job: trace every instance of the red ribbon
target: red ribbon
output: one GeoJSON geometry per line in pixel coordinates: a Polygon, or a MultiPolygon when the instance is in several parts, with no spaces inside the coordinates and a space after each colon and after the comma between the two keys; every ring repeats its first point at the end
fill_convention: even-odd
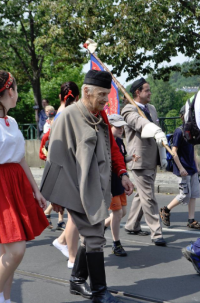
{"type": "Polygon", "coordinates": [[[7,115],[5,118],[4,116],[5,123],[8,128],[10,126],[7,115]]]}
{"type": "Polygon", "coordinates": [[[74,97],[71,90],[69,90],[68,94],[64,97],[64,101],[66,101],[69,96],[72,96],[74,99],[74,97]]]}
{"type": "Polygon", "coordinates": [[[5,89],[9,89],[13,82],[13,78],[10,73],[8,73],[9,75],[8,79],[4,85],[0,90],[0,92],[4,91],[5,89]]]}

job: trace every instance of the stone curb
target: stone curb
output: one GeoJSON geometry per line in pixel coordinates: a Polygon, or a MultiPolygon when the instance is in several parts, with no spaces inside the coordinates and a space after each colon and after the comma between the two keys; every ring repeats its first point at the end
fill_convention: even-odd
{"type": "MultiPolygon", "coordinates": [[[[163,183],[166,182],[165,177],[166,179],[166,175],[163,174],[163,178],[159,179],[159,181],[155,181],[155,193],[170,194],[177,194],[179,193],[178,182],[177,185],[175,180],[173,180],[172,179],[170,184],[170,175],[167,179],[169,180],[168,181],[167,183],[163,183]],[[171,182],[173,181],[173,183],[171,182]]],[[[38,187],[40,187],[41,180],[43,172],[43,168],[32,168],[31,166],[31,170],[38,187]]],[[[134,185],[134,180],[130,171],[129,174],[130,178],[134,185]]],[[[136,190],[136,185],[135,188],[136,190]]]]}

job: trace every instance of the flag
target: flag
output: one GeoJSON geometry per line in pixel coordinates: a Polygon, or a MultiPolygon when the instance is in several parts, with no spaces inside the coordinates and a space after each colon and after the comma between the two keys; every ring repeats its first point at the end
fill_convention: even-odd
{"type": "MultiPolygon", "coordinates": [[[[108,96],[108,100],[109,100],[106,104],[104,108],[105,111],[107,115],[116,114],[120,114],[120,105],[119,100],[118,89],[116,85],[112,79],[111,87],[111,91],[109,95],[108,96]]],[[[90,69],[97,70],[104,70],[104,69],[101,65],[91,53],[91,62],[90,69]]]]}

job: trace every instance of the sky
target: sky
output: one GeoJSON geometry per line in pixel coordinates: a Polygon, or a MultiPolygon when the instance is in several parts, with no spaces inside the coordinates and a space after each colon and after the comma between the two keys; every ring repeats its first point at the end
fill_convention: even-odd
{"type": "MultiPolygon", "coordinates": [[[[164,62],[161,64],[166,66],[169,65],[173,65],[178,63],[181,64],[184,62],[189,61],[190,59],[189,57],[185,57],[183,54],[179,53],[180,54],[176,57],[172,57],[171,59],[171,63],[164,62]]],[[[127,73],[122,73],[120,77],[116,77],[117,79],[120,83],[122,85],[125,87],[132,83],[134,79],[132,81],[126,82],[126,79],[128,75],[127,73]]],[[[87,73],[90,68],[90,60],[88,63],[84,65],[83,70],[84,73],[87,73]]],[[[112,67],[108,65],[106,65],[111,71],[112,67]]]]}

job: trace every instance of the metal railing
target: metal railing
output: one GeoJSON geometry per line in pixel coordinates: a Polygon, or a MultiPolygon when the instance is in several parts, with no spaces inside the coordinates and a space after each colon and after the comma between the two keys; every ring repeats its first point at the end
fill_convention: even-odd
{"type": "Polygon", "coordinates": [[[26,124],[19,124],[19,129],[21,130],[23,135],[26,140],[30,140],[37,139],[37,124],[35,123],[28,124],[28,123],[26,124]]]}
{"type": "MultiPolygon", "coordinates": [[[[160,117],[162,118],[159,118],[160,125],[162,129],[165,133],[173,133],[176,128],[181,125],[182,121],[181,123],[180,117],[174,117],[170,118],[164,117],[160,117]]],[[[19,124],[19,127],[22,132],[24,137],[26,140],[30,140],[37,139],[37,125],[36,123],[32,123],[28,124],[19,124]]]]}
{"type": "Polygon", "coordinates": [[[160,119],[159,117],[159,122],[162,129],[166,134],[173,133],[177,127],[181,125],[182,123],[182,119],[181,121],[180,117],[171,117],[169,118],[165,117],[161,117],[160,119]]]}

